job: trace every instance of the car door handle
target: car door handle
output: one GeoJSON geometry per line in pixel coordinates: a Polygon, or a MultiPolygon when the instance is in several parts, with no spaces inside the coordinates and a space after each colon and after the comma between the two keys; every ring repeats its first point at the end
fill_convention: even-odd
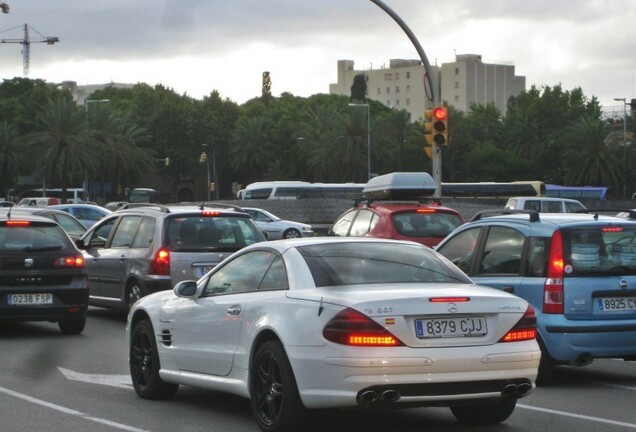
{"type": "Polygon", "coordinates": [[[500,289],[502,290],[509,293],[514,293],[515,286],[505,286],[500,289]]]}
{"type": "Polygon", "coordinates": [[[236,315],[240,314],[241,310],[241,309],[240,305],[233,305],[229,307],[228,306],[227,313],[231,315],[236,315]]]}

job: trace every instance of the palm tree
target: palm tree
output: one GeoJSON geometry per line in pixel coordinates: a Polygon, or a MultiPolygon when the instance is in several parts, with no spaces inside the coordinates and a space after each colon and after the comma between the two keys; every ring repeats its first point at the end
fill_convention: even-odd
{"type": "Polygon", "coordinates": [[[622,163],[615,146],[608,146],[605,139],[608,132],[606,124],[598,119],[585,116],[578,123],[568,129],[567,137],[574,143],[563,153],[563,160],[566,171],[565,178],[566,185],[618,186],[622,184],[624,174],[622,168],[622,163]]]}
{"type": "Polygon", "coordinates": [[[11,185],[14,178],[18,176],[27,165],[28,155],[23,146],[23,142],[19,136],[18,131],[16,127],[6,122],[0,122],[0,191],[6,192],[11,185]]]}
{"type": "Polygon", "coordinates": [[[148,141],[150,137],[146,130],[129,121],[128,117],[122,117],[104,107],[98,107],[88,120],[89,132],[96,148],[99,163],[92,174],[100,180],[101,185],[102,199],[106,199],[106,192],[105,183],[110,182],[113,186],[121,182],[132,181],[141,174],[155,172],[155,161],[154,152],[150,149],[139,146],[148,141]]]}
{"type": "Polygon", "coordinates": [[[28,135],[28,142],[32,145],[33,153],[36,163],[35,173],[51,182],[58,182],[64,191],[67,187],[83,178],[85,171],[95,166],[98,159],[95,155],[95,149],[94,142],[87,132],[85,114],[78,109],[74,102],[67,98],[59,98],[50,102],[47,108],[37,116],[34,122],[35,131],[28,135]]]}
{"type": "Polygon", "coordinates": [[[245,168],[249,170],[251,178],[260,178],[269,174],[276,174],[270,171],[275,166],[279,166],[277,163],[278,158],[274,150],[274,146],[269,134],[270,124],[266,117],[262,116],[257,116],[253,117],[245,117],[239,120],[236,130],[231,140],[232,146],[229,152],[233,166],[237,169],[245,168]]]}

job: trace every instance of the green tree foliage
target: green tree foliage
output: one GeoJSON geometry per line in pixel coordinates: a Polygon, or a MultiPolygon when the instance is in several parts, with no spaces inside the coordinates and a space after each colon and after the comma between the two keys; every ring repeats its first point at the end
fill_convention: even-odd
{"type": "Polygon", "coordinates": [[[38,176],[45,179],[49,185],[57,183],[64,189],[72,185],[80,184],[87,170],[92,170],[96,163],[95,154],[95,143],[87,132],[85,114],[82,110],[78,109],[74,103],[65,98],[60,98],[50,102],[45,110],[40,112],[35,119],[34,124],[35,131],[27,135],[28,142],[31,143],[32,153],[35,157],[35,171],[38,176]]]}
{"type": "Polygon", "coordinates": [[[353,83],[351,87],[351,95],[350,100],[353,102],[363,102],[366,100],[367,92],[367,87],[366,78],[363,74],[359,74],[354,77],[353,83]]]}
{"type": "Polygon", "coordinates": [[[0,191],[5,192],[11,187],[15,185],[15,180],[17,176],[23,173],[28,165],[28,156],[27,152],[23,151],[23,139],[18,133],[17,127],[5,122],[0,122],[0,191]]]}

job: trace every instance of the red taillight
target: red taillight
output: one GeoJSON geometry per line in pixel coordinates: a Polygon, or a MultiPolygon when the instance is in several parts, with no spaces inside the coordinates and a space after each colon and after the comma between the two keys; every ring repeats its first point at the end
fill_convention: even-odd
{"type": "Polygon", "coordinates": [[[544,287],[543,313],[556,314],[562,314],[564,310],[563,301],[563,287],[564,265],[563,244],[561,231],[557,230],[552,237],[548,259],[548,263],[547,276],[544,287]]]}
{"type": "Polygon", "coordinates": [[[219,216],[222,214],[218,211],[203,211],[202,214],[203,216],[212,217],[219,216]]]}
{"type": "Polygon", "coordinates": [[[512,342],[536,339],[536,317],[534,309],[530,304],[523,316],[515,325],[499,342],[512,342]]]}
{"type": "Polygon", "coordinates": [[[72,256],[62,257],[55,260],[54,266],[59,267],[76,268],[80,268],[85,266],[85,262],[83,257],[80,255],[78,256],[72,256]]]}
{"type": "Polygon", "coordinates": [[[19,227],[30,226],[30,221],[18,220],[9,220],[6,222],[6,226],[11,227],[19,227]]]}
{"type": "Polygon", "coordinates": [[[328,340],[335,343],[352,346],[402,346],[403,343],[380,325],[365,315],[352,309],[345,309],[332,318],[323,330],[323,336],[328,340]]]}
{"type": "Polygon", "coordinates": [[[434,209],[417,209],[416,213],[424,213],[431,214],[429,213],[434,213],[437,211],[434,209]]]}
{"type": "Polygon", "coordinates": [[[164,248],[162,248],[157,251],[154,258],[149,267],[148,274],[155,275],[170,275],[170,251],[164,248]]]}
{"type": "Polygon", "coordinates": [[[624,228],[620,227],[605,227],[601,229],[602,232],[607,233],[611,233],[622,232],[624,228]]]}

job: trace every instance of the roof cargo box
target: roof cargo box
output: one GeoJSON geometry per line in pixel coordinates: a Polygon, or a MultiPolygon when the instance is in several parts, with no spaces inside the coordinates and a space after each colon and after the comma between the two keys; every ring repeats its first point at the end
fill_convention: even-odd
{"type": "Polygon", "coordinates": [[[369,199],[384,200],[415,200],[426,197],[430,197],[435,193],[437,186],[434,180],[430,174],[423,172],[397,172],[375,177],[368,181],[362,192],[364,197],[369,199]]]}

